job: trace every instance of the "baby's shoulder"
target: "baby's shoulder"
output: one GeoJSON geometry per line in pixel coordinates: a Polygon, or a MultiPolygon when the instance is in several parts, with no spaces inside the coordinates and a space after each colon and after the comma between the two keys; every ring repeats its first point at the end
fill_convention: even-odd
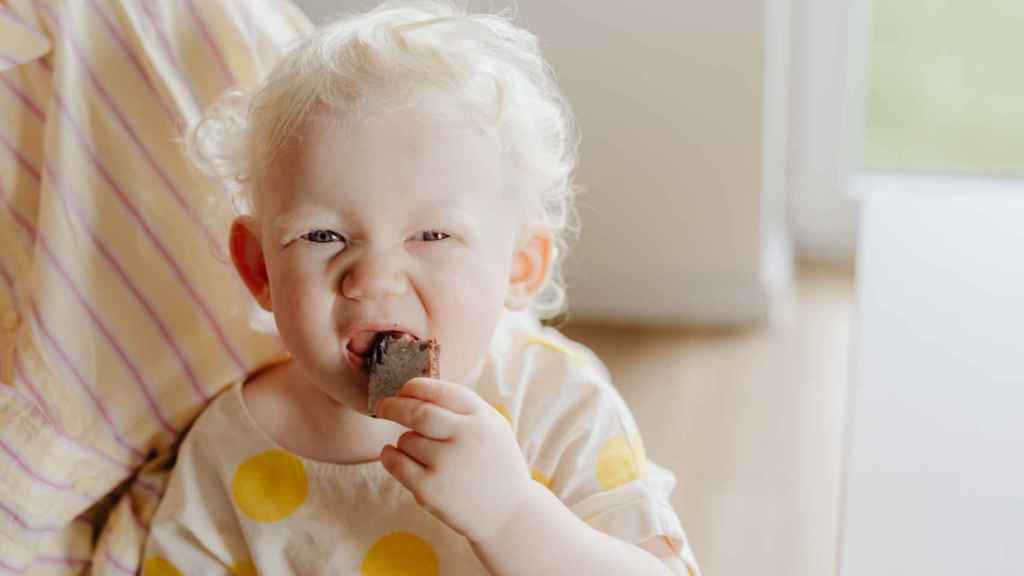
{"type": "Polygon", "coordinates": [[[594,352],[583,344],[573,340],[554,327],[543,325],[535,318],[525,313],[506,317],[500,326],[501,332],[496,340],[494,354],[501,362],[506,376],[522,384],[547,385],[577,381],[598,385],[610,383],[610,376],[605,366],[594,352]]]}
{"type": "Polygon", "coordinates": [[[178,459],[189,459],[202,462],[216,463],[222,461],[226,454],[254,449],[250,444],[262,445],[263,434],[257,423],[259,415],[272,412],[273,399],[270,394],[274,387],[269,385],[272,370],[261,370],[226,386],[203,410],[192,424],[179,449],[178,459]]]}
{"type": "Polygon", "coordinates": [[[515,424],[525,424],[537,418],[549,419],[563,417],[570,413],[582,418],[600,413],[614,413],[624,410],[625,406],[613,384],[608,370],[595,353],[586,346],[569,338],[555,328],[542,326],[538,321],[518,318],[516,327],[505,326],[506,331],[497,356],[499,360],[495,376],[497,401],[492,403],[515,424]]]}

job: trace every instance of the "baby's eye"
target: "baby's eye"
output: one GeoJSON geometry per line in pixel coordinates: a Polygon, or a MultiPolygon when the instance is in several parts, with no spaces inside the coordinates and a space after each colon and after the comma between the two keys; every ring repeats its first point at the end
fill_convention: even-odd
{"type": "Polygon", "coordinates": [[[330,230],[315,229],[299,237],[303,239],[315,243],[328,243],[334,241],[346,242],[342,236],[335,232],[330,230]]]}
{"type": "Polygon", "coordinates": [[[450,237],[450,235],[446,233],[432,230],[426,230],[418,233],[417,238],[418,240],[428,242],[438,241],[446,239],[450,237]]]}

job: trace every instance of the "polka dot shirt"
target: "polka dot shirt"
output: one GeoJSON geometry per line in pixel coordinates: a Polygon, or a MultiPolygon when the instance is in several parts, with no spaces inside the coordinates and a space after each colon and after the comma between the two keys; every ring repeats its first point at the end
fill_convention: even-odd
{"type": "MultiPolygon", "coordinates": [[[[144,576],[191,574],[352,574],[364,576],[433,576],[485,574],[466,540],[418,506],[410,494],[377,462],[344,465],[307,460],[278,446],[255,424],[243,401],[241,381],[222,394],[201,416],[184,441],[165,496],[153,521],[142,570],[144,576]]],[[[611,384],[606,370],[593,353],[525,313],[508,313],[501,319],[475,388],[511,425],[535,480],[554,492],[569,509],[596,529],[636,545],[661,538],[691,576],[700,574],[687,539],[668,498],[676,482],[671,473],[649,461],[629,410],[611,384]]]]}

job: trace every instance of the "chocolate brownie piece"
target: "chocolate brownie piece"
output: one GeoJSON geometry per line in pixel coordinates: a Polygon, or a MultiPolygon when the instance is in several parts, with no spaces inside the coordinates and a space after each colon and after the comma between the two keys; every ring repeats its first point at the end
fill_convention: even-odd
{"type": "Polygon", "coordinates": [[[375,416],[375,405],[379,399],[397,394],[407,381],[413,378],[422,376],[434,378],[439,377],[439,345],[435,339],[420,342],[407,334],[397,335],[383,332],[376,341],[371,353],[367,358],[367,365],[369,376],[369,413],[375,416]]]}

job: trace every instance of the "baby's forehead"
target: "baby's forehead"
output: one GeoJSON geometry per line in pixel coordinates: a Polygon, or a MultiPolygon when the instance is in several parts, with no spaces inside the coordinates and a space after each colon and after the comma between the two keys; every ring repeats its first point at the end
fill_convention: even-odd
{"type": "Polygon", "coordinates": [[[405,95],[403,99],[387,95],[386,91],[372,93],[380,94],[379,98],[369,97],[350,107],[319,105],[308,117],[296,132],[298,137],[294,147],[300,149],[318,146],[325,139],[331,139],[333,143],[365,137],[368,132],[372,134],[383,132],[384,136],[395,136],[398,141],[409,140],[415,133],[407,132],[412,130],[426,134],[435,141],[472,140],[497,143],[501,137],[499,125],[481,115],[478,110],[464,101],[456,94],[432,90],[422,90],[414,96],[405,95]],[[398,127],[398,132],[387,131],[392,127],[398,127]]]}
{"type": "Polygon", "coordinates": [[[324,111],[310,118],[271,167],[274,173],[298,184],[311,184],[322,178],[351,181],[369,178],[394,181],[407,180],[406,185],[415,181],[483,179],[479,184],[507,177],[504,147],[497,131],[476,123],[472,119],[420,105],[415,107],[368,112],[324,111]]]}
{"type": "Polygon", "coordinates": [[[276,206],[275,213],[306,213],[329,210],[355,221],[384,207],[395,210],[397,217],[409,212],[436,215],[461,212],[492,211],[495,218],[518,217],[517,202],[507,186],[508,172],[502,147],[495,134],[463,121],[454,122],[421,109],[402,109],[353,118],[343,114],[323,115],[301,136],[291,154],[283,155],[268,175],[267,198],[260,203],[276,206]]]}

